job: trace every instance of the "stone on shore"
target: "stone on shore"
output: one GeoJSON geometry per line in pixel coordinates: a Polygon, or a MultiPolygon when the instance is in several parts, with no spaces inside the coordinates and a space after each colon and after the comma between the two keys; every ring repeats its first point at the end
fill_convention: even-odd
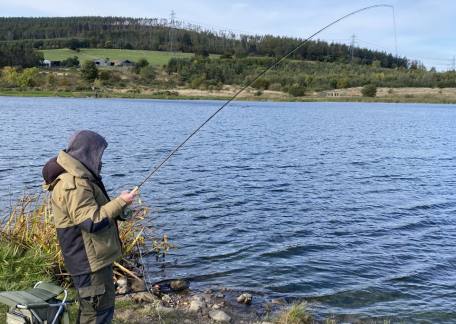
{"type": "Polygon", "coordinates": [[[213,320],[217,322],[225,323],[229,323],[231,321],[231,317],[221,310],[213,310],[209,312],[209,317],[213,320]]]}
{"type": "Polygon", "coordinates": [[[181,279],[177,279],[170,282],[170,286],[173,291],[179,291],[183,290],[188,289],[190,284],[188,280],[181,279]]]}
{"type": "Polygon", "coordinates": [[[238,303],[242,303],[248,305],[250,305],[252,301],[252,295],[248,293],[244,293],[239,296],[238,295],[237,301],[238,303]]]}
{"type": "Polygon", "coordinates": [[[146,290],[145,280],[133,278],[131,281],[131,290],[134,292],[139,291],[137,292],[146,290]]]}
{"type": "Polygon", "coordinates": [[[128,282],[126,277],[121,277],[116,281],[117,287],[116,293],[119,294],[125,294],[129,292],[130,290],[128,286],[128,282]]]}
{"type": "Polygon", "coordinates": [[[189,311],[192,312],[198,312],[203,309],[206,305],[202,298],[198,297],[194,297],[190,304],[189,311]]]}

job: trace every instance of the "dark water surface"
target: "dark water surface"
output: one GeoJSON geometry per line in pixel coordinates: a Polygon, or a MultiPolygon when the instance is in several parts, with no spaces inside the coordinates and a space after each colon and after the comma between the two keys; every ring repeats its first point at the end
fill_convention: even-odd
{"type": "MultiPolygon", "coordinates": [[[[268,297],[304,298],[313,303],[315,311],[323,316],[330,314],[353,314],[357,316],[389,316],[407,321],[456,322],[456,195],[456,107],[448,105],[361,104],[347,103],[269,103],[237,102],[222,112],[143,188],[143,199],[152,206],[152,220],[179,248],[168,256],[164,271],[150,258],[150,271],[153,278],[185,276],[194,278],[193,287],[220,286],[249,291],[268,297]]],[[[1,97],[0,102],[1,141],[0,160],[0,206],[3,215],[8,211],[11,193],[16,197],[25,190],[39,187],[41,168],[45,161],[64,147],[70,135],[77,129],[93,129],[104,135],[110,144],[104,158],[104,179],[112,195],[142,180],[147,171],[221,104],[208,101],[180,101],[13,98],[1,97]]]]}

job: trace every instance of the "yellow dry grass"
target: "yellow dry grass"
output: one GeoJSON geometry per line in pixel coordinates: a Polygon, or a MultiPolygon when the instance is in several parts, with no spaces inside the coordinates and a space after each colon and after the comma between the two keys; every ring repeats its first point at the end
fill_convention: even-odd
{"type": "MultiPolygon", "coordinates": [[[[7,242],[25,250],[25,251],[38,248],[53,261],[45,271],[49,275],[56,278],[60,281],[64,281],[68,275],[65,270],[62,256],[58,242],[55,228],[53,220],[53,213],[48,194],[37,194],[33,195],[27,195],[20,199],[13,208],[10,214],[5,218],[0,226],[0,241],[7,242]]],[[[137,268],[132,269],[131,264],[137,263],[139,256],[138,248],[147,251],[146,243],[150,243],[150,252],[161,254],[166,253],[169,249],[173,247],[166,235],[161,239],[153,238],[153,234],[151,230],[145,227],[142,222],[149,213],[149,208],[141,204],[137,203],[132,209],[132,217],[127,221],[123,222],[119,222],[119,234],[122,242],[124,257],[122,261],[114,265],[115,273],[129,275],[127,269],[138,272],[137,268]]]]}

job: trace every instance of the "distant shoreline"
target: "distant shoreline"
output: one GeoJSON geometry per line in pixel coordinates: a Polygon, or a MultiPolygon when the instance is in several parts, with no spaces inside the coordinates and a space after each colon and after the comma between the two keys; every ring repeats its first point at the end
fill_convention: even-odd
{"type": "MultiPolygon", "coordinates": [[[[108,92],[78,91],[65,91],[21,90],[10,90],[0,89],[0,97],[45,97],[68,98],[113,98],[136,99],[152,99],[175,100],[219,100],[221,101],[228,100],[231,96],[218,91],[207,91],[202,95],[193,95],[181,94],[182,89],[177,89],[162,91],[155,93],[130,93],[108,92]]],[[[275,102],[354,102],[377,103],[411,103],[434,104],[456,104],[456,98],[441,97],[426,94],[413,96],[393,96],[385,97],[381,96],[375,97],[348,96],[330,97],[307,96],[291,98],[279,98],[275,97],[250,95],[248,94],[237,98],[244,101],[275,102]]]]}

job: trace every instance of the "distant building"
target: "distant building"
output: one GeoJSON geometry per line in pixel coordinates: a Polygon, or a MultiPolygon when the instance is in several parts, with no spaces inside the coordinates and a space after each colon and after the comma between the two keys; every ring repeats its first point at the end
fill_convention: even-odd
{"type": "Polygon", "coordinates": [[[113,65],[113,66],[120,67],[132,67],[136,64],[134,62],[126,59],[127,60],[116,60],[112,61],[113,65]]]}
{"type": "Polygon", "coordinates": [[[60,67],[61,63],[61,61],[55,60],[50,60],[46,59],[42,61],[42,66],[50,68],[55,67],[60,67]]]}
{"type": "Polygon", "coordinates": [[[106,59],[94,59],[93,62],[94,62],[96,66],[101,67],[111,66],[110,61],[106,59]]]}

